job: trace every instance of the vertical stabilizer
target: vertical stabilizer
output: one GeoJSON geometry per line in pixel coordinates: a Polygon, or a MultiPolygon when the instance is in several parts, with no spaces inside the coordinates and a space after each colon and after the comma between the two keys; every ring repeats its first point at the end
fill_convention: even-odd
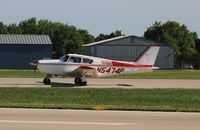
{"type": "Polygon", "coordinates": [[[137,58],[135,62],[139,64],[146,65],[152,65],[153,66],[154,65],[160,48],[160,46],[156,45],[151,45],[146,48],[148,49],[144,49],[146,50],[137,58]]]}

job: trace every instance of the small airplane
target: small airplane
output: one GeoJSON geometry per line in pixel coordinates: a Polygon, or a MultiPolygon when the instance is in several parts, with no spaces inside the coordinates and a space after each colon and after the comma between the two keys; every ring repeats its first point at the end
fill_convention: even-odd
{"type": "Polygon", "coordinates": [[[63,56],[59,59],[53,60],[55,59],[49,60],[38,60],[37,67],[42,73],[46,73],[47,74],[43,81],[44,85],[49,85],[51,82],[50,78],[54,75],[57,76],[66,76],[75,77],[74,81],[76,85],[80,85],[83,86],[87,85],[87,82],[86,77],[105,77],[115,75],[133,73],[149,71],[152,71],[153,69],[157,69],[159,68],[153,66],[156,60],[160,47],[161,46],[155,45],[149,45],[144,51],[136,60],[135,62],[129,62],[112,60],[83,55],[77,54],[67,54],[63,56]]]}

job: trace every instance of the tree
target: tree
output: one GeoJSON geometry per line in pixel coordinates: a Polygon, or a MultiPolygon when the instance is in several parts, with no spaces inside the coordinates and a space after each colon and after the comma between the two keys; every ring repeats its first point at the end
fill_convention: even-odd
{"type": "Polygon", "coordinates": [[[18,25],[20,29],[21,29],[23,34],[42,34],[49,35],[51,38],[53,45],[53,51],[55,52],[56,56],[53,57],[58,57],[66,53],[82,53],[82,44],[84,44],[86,42],[92,42],[94,41],[94,37],[93,36],[89,34],[87,30],[77,29],[76,27],[65,24],[58,22],[52,22],[48,20],[38,20],[35,18],[31,18],[23,21],[18,25]]]}
{"type": "Polygon", "coordinates": [[[0,22],[0,34],[7,34],[8,33],[7,26],[2,23],[4,22],[0,22]]]}
{"type": "Polygon", "coordinates": [[[7,28],[9,33],[12,34],[22,34],[23,31],[18,25],[14,24],[10,24],[10,26],[9,24],[7,28]]]}
{"type": "Polygon", "coordinates": [[[114,31],[116,32],[113,32],[108,35],[106,34],[102,34],[102,33],[98,35],[95,39],[95,41],[99,41],[107,39],[116,37],[125,35],[123,34],[122,33],[122,32],[118,30],[114,31]]]}
{"type": "Polygon", "coordinates": [[[44,19],[40,20],[37,22],[37,32],[35,33],[40,34],[48,34],[51,38],[53,36],[53,32],[55,25],[56,27],[55,23],[52,22],[48,20],[42,20],[44,19]]]}
{"type": "Polygon", "coordinates": [[[36,33],[37,31],[37,20],[34,16],[33,18],[31,18],[27,20],[21,21],[19,24],[20,29],[21,29],[23,34],[38,34],[36,33]]]}
{"type": "Polygon", "coordinates": [[[89,33],[87,30],[80,29],[78,30],[83,41],[83,44],[91,43],[95,41],[94,36],[90,34],[89,33]]]}
{"type": "Polygon", "coordinates": [[[197,34],[194,32],[190,32],[184,24],[182,25],[181,25],[177,22],[173,21],[169,21],[163,24],[160,22],[156,22],[145,31],[144,36],[147,39],[160,42],[164,44],[170,45],[174,47],[176,52],[176,57],[180,59],[187,59],[194,55],[196,51],[195,48],[195,39],[197,38],[197,34]]]}

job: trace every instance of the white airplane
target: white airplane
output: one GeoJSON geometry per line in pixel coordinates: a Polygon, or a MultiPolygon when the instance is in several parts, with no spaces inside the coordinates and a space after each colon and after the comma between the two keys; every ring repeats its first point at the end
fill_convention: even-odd
{"type": "Polygon", "coordinates": [[[87,83],[86,77],[105,77],[114,75],[123,74],[134,73],[143,71],[150,71],[159,68],[153,66],[154,64],[160,48],[160,46],[154,45],[150,45],[145,50],[137,59],[135,62],[129,62],[112,60],[94,57],[90,56],[75,54],[68,54],[63,56],[59,59],[53,60],[39,60],[37,64],[37,68],[43,73],[47,74],[43,81],[44,84],[47,85],[51,83],[51,82],[50,78],[54,75],[75,77],[74,83],[77,85],[85,86],[87,83]]]}

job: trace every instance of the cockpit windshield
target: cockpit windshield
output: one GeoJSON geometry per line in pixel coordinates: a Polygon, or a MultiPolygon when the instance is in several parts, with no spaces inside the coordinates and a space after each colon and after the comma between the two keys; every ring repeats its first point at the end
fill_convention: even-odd
{"type": "Polygon", "coordinates": [[[67,62],[67,61],[69,58],[69,56],[67,55],[65,55],[60,58],[59,59],[60,61],[67,62]]]}

